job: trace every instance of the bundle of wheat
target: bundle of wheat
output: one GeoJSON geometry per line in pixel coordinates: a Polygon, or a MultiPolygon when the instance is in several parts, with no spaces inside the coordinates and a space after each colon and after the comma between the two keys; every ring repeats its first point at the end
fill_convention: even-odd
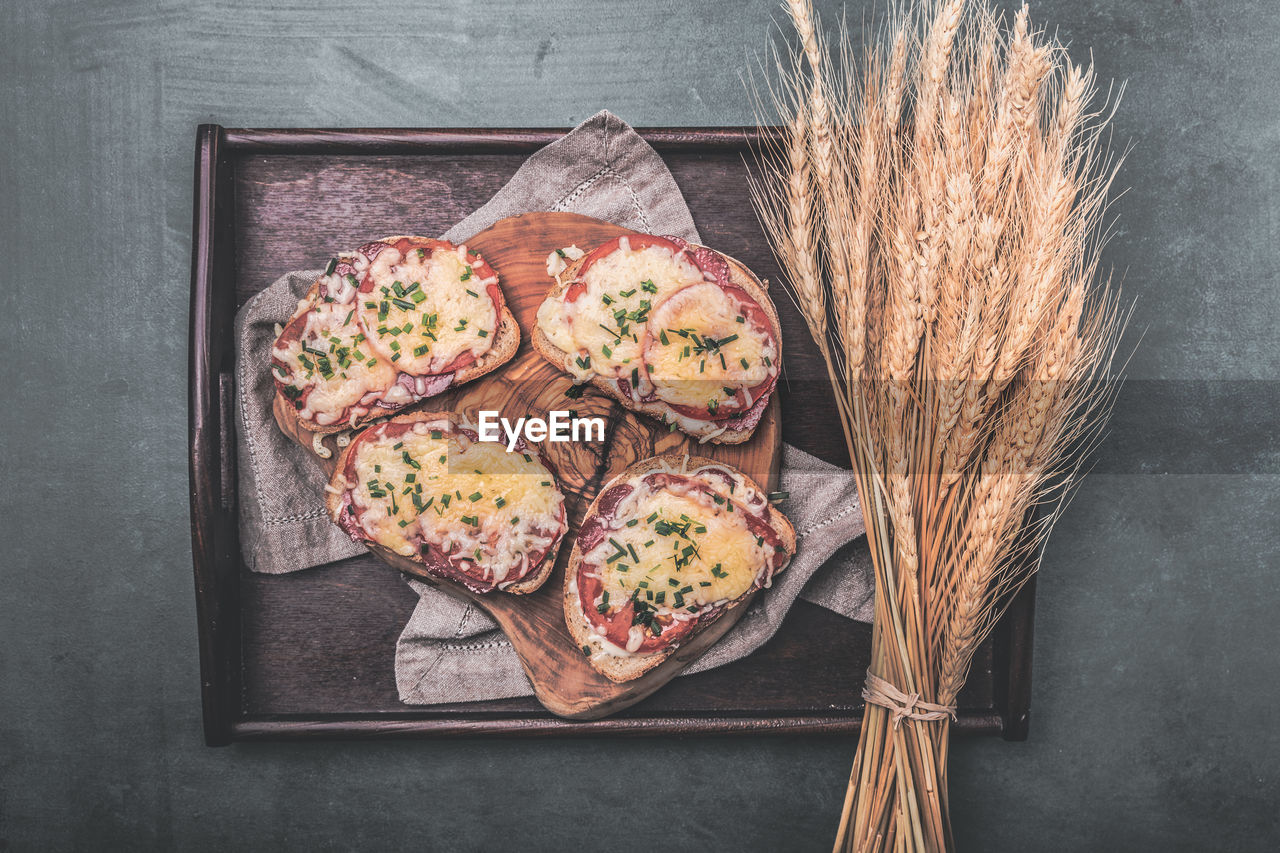
{"type": "Polygon", "coordinates": [[[824,358],[859,487],[877,585],[864,720],[836,843],[836,850],[939,850],[952,848],[946,790],[949,723],[975,651],[1016,589],[1036,570],[1041,549],[1113,402],[1113,357],[1124,322],[1114,289],[1097,275],[1107,196],[1118,163],[1099,142],[1110,115],[1090,106],[1097,93],[1093,71],[1073,64],[1062,45],[1031,28],[1025,6],[1009,23],[981,1],[945,0],[897,16],[859,59],[846,30],[828,50],[808,0],[787,0],[801,48],[778,64],[783,77],[770,106],[786,119],[785,132],[771,136],[752,195],[801,313],[824,358]]]}

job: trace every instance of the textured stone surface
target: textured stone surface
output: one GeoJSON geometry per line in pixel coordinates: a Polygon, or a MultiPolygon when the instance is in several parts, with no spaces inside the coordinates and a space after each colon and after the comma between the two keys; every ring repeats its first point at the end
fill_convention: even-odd
{"type": "MultiPolygon", "coordinates": [[[[854,743],[830,739],[744,739],[201,746],[187,511],[185,384],[192,144],[195,125],[569,125],[605,106],[637,125],[741,124],[753,119],[743,80],[763,47],[774,3],[449,2],[406,21],[404,3],[6,0],[0,55],[0,394],[0,513],[4,556],[0,566],[0,848],[326,849],[371,846],[469,850],[574,848],[583,838],[609,838],[616,849],[823,849],[831,839],[854,743]],[[655,830],[639,830],[635,810],[657,819],[655,830]]],[[[1032,8],[1107,76],[1129,81],[1115,125],[1118,142],[1132,140],[1109,258],[1137,303],[1132,326],[1144,334],[1109,445],[1050,543],[1041,580],[1032,733],[1028,744],[968,740],[955,746],[952,770],[957,831],[965,849],[1158,850],[1273,849],[1280,840],[1280,737],[1272,721],[1280,677],[1277,405],[1274,381],[1280,369],[1280,98],[1280,10],[1273,1],[1054,0],[1032,8]]],[[[853,21],[883,7],[849,5],[853,21]]]]}

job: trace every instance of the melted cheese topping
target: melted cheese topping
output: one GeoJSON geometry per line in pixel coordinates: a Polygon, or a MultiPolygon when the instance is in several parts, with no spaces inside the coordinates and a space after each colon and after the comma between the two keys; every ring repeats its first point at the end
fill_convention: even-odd
{"type": "MultiPolygon", "coordinates": [[[[559,297],[548,297],[539,306],[536,318],[536,325],[557,349],[572,355],[575,351],[576,345],[573,338],[571,324],[567,316],[568,307],[559,297]]],[[[570,369],[579,383],[595,374],[590,368],[582,369],[575,369],[571,362],[570,369]]]]}
{"type": "Polygon", "coordinates": [[[777,355],[775,342],[745,319],[736,301],[718,285],[705,283],[686,288],[663,303],[651,319],[645,355],[656,396],[669,403],[706,408],[712,413],[736,396],[737,389],[754,387],[767,380],[776,369],[777,355]]]}
{"type": "Polygon", "coordinates": [[[353,462],[358,482],[353,485],[353,503],[362,510],[359,523],[372,540],[408,557],[417,554],[420,540],[434,544],[446,555],[458,557],[485,570],[486,577],[499,585],[510,575],[521,577],[531,551],[548,549],[563,529],[560,512],[564,500],[553,477],[536,454],[508,453],[500,443],[474,441],[450,429],[447,421],[415,423],[411,430],[398,437],[385,437],[361,444],[353,462]]]}
{"type": "Polygon", "coordinates": [[[412,247],[405,256],[392,247],[381,250],[369,265],[365,278],[372,281],[373,289],[356,294],[360,321],[374,349],[403,372],[418,375],[437,374],[465,352],[478,357],[492,348],[498,321],[495,305],[485,289],[494,280],[480,280],[466,260],[465,246],[453,251],[441,249],[421,255],[412,247]]]}
{"type": "Polygon", "coordinates": [[[387,362],[379,359],[355,321],[348,322],[352,312],[348,306],[329,302],[320,302],[303,315],[306,319],[294,320],[305,324],[298,338],[276,343],[272,357],[285,365],[272,367],[287,387],[310,390],[298,414],[303,418],[325,426],[338,422],[349,408],[355,407],[368,393],[383,393],[395,383],[396,371],[387,362]]]}
{"type": "Polygon", "coordinates": [[[605,607],[621,606],[631,597],[659,612],[693,613],[713,604],[735,600],[750,590],[770,562],[774,549],[756,538],[745,521],[746,511],[725,494],[723,479],[704,480],[716,490],[716,496],[672,486],[655,492],[638,480],[634,491],[618,505],[612,529],[601,544],[584,557],[586,563],[600,566],[605,607]]]}
{"type": "Polygon", "coordinates": [[[579,381],[598,375],[609,377],[628,373],[639,364],[641,337],[651,310],[672,294],[691,284],[703,281],[703,273],[682,253],[676,253],[665,247],[653,246],[638,250],[622,248],[592,262],[582,279],[586,289],[571,304],[549,299],[539,309],[539,326],[556,346],[574,356],[570,369],[579,381]]]}
{"type": "Polygon", "coordinates": [[[560,283],[560,276],[570,264],[583,256],[585,252],[575,245],[557,249],[549,254],[546,261],[547,275],[554,278],[560,283]]]}

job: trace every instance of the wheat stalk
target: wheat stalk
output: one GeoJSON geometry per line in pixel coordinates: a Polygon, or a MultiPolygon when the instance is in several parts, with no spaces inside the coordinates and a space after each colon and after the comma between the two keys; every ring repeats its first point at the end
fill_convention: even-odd
{"type": "MultiPolygon", "coordinates": [[[[1025,6],[1007,23],[983,0],[940,0],[894,18],[860,60],[847,30],[829,47],[808,0],[786,0],[784,7],[799,41],[778,63],[781,81],[770,104],[787,122],[776,144],[769,143],[751,192],[792,294],[826,364],[864,511],[876,587],[870,672],[927,702],[953,704],[978,647],[1017,588],[1028,578],[1080,472],[1080,456],[1095,444],[1116,385],[1093,382],[1109,377],[1122,320],[1115,294],[1096,276],[1107,196],[1117,165],[1101,155],[1100,134],[1108,116],[1090,109],[1097,91],[1093,70],[1072,64],[1061,46],[1032,27],[1025,6]]],[[[836,842],[836,850],[940,850],[952,847],[946,789],[947,721],[901,720],[879,699],[866,707],[836,842]]]]}

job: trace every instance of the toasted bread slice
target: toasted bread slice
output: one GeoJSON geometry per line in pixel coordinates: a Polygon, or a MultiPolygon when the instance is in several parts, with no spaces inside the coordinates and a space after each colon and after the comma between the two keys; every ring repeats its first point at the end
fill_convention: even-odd
{"type": "MultiPolygon", "coordinates": [[[[499,282],[494,285],[496,293],[493,330],[485,330],[492,343],[461,368],[442,374],[413,374],[400,370],[383,355],[372,352],[363,354],[378,362],[383,369],[393,371],[394,380],[369,390],[375,393],[388,390],[396,392],[391,401],[381,400],[371,404],[359,404],[343,409],[350,416],[324,424],[313,417],[304,417],[297,403],[285,393],[287,387],[280,377],[282,368],[275,367],[276,395],[282,404],[276,408],[294,427],[309,433],[330,434],[358,428],[416,405],[449,389],[486,375],[512,359],[519,348],[520,331],[514,316],[507,305],[499,282]],[[403,390],[394,387],[402,384],[403,390]]],[[[321,285],[334,270],[363,263],[358,250],[340,254],[308,291],[285,329],[300,321],[305,314],[323,308],[324,297],[321,285]]],[[[411,236],[393,236],[374,241],[369,246],[381,243],[393,245],[400,241],[428,244],[447,249],[462,249],[446,242],[411,236]]],[[[498,276],[478,256],[469,256],[477,258],[475,262],[496,280],[498,276]]],[[[346,323],[358,327],[359,322],[348,316],[346,323]]],[[[477,279],[484,277],[477,268],[477,279]]]]}
{"type": "Polygon", "coordinates": [[[415,562],[431,577],[461,584],[477,594],[499,589],[516,594],[531,593],[543,584],[551,573],[568,521],[557,478],[537,449],[519,443],[511,454],[502,443],[479,442],[474,426],[459,414],[414,411],[372,426],[360,433],[340,454],[325,497],[330,518],[354,539],[381,554],[415,562]]]}
{"type": "MultiPolygon", "coordinates": [[[[660,664],[692,637],[729,611],[741,605],[758,589],[769,584],[773,576],[784,569],[796,550],[796,534],[790,521],[768,502],[766,493],[746,475],[726,464],[708,458],[668,455],[642,460],[622,472],[603,487],[587,510],[581,530],[572,550],[566,573],[563,596],[566,623],[577,646],[583,650],[593,667],[612,681],[620,683],[636,679],[660,664]],[[624,524],[607,527],[603,534],[591,533],[592,521],[600,516],[602,499],[609,504],[603,511],[610,516],[626,503],[628,494],[619,499],[611,491],[615,486],[640,484],[652,473],[667,473],[686,478],[709,468],[732,475],[739,488],[717,490],[721,497],[733,503],[739,513],[748,513],[768,527],[774,534],[772,550],[758,543],[755,534],[744,531],[741,545],[734,535],[717,544],[715,553],[750,552],[754,544],[769,553],[748,587],[729,600],[720,600],[702,607],[691,628],[655,648],[630,652],[609,641],[589,619],[580,593],[579,582],[584,559],[583,538],[601,535],[610,549],[626,550],[623,542],[615,542],[611,537],[625,538],[625,531],[635,531],[640,539],[652,538],[659,549],[663,548],[662,533],[652,534],[642,517],[616,518],[624,524]],[[625,524],[633,518],[640,518],[634,525],[625,524]]],[[[674,594],[676,589],[692,589],[700,582],[709,587],[722,576],[729,585],[742,582],[741,576],[735,579],[731,570],[722,575],[714,572],[723,564],[716,562],[711,581],[696,581],[702,567],[693,562],[685,567],[689,573],[682,576],[680,583],[689,582],[685,587],[656,581],[663,591],[674,594]]],[[[727,524],[731,516],[705,513],[689,522],[695,532],[700,520],[704,531],[712,524],[727,524]]],[[[619,565],[626,559],[611,556],[615,566],[614,577],[640,570],[647,556],[625,566],[619,565]]],[[[651,630],[642,626],[638,629],[647,643],[656,641],[651,630]]],[[[589,552],[604,546],[587,543],[589,552]]],[[[621,610],[631,607],[634,614],[635,603],[630,601],[621,610]]],[[[659,490],[665,499],[675,493],[659,490]]],[[[585,606],[600,606],[589,600],[585,606]]],[[[600,603],[609,603],[606,594],[600,603]]],[[[721,480],[718,474],[708,480],[721,480]]]]}
{"type": "MultiPolygon", "coordinates": [[[[739,444],[750,439],[775,389],[773,382],[745,413],[735,418],[698,418],[686,416],[661,399],[645,400],[635,399],[620,390],[617,382],[593,372],[587,381],[629,409],[652,417],[677,428],[704,443],[739,444]]],[[[782,343],[781,328],[776,309],[769,296],[767,282],[760,280],[740,261],[696,244],[687,244],[691,250],[711,253],[727,265],[729,282],[743,291],[759,306],[767,320],[779,352],[774,371],[775,382],[781,364],[780,353],[782,343]]],[[[551,364],[581,380],[581,370],[574,367],[579,354],[566,351],[555,344],[539,322],[532,331],[532,343],[536,351],[551,364]]],[[[557,275],[544,300],[562,301],[569,288],[579,280],[583,266],[592,256],[590,251],[573,260],[557,275]]]]}

